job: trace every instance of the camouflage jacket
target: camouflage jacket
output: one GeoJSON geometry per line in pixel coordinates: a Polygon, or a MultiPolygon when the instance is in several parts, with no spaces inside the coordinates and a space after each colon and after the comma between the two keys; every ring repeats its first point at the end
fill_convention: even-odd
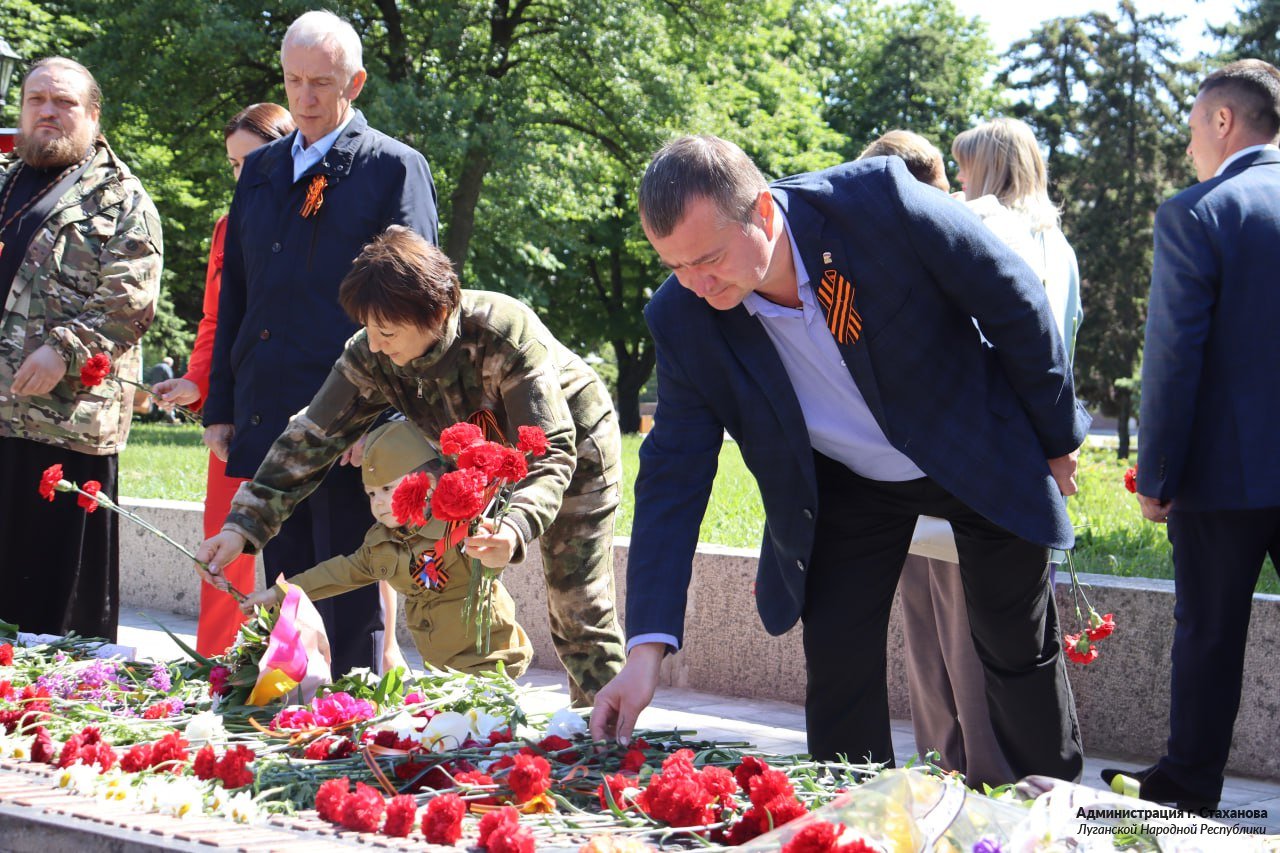
{"type": "MultiPolygon", "coordinates": [[[[14,279],[0,321],[0,436],[21,437],[92,455],[113,455],[124,447],[130,425],[133,389],[115,379],[118,375],[136,379],[140,368],[139,341],[153,320],[162,267],[162,236],[157,211],[140,183],[100,136],[95,155],[75,185],[55,204],[49,217],[38,227],[14,279]],[[67,376],[44,397],[17,397],[10,392],[14,376],[26,357],[46,343],[56,350],[67,364],[67,376]],[[102,351],[111,356],[113,372],[98,386],[86,389],[79,380],[80,369],[91,356],[102,351]]],[[[17,167],[7,162],[0,178],[0,194],[17,167]]]]}
{"type": "Polygon", "coordinates": [[[524,543],[540,537],[557,515],[567,488],[578,494],[617,485],[621,471],[617,421],[606,385],[584,361],[557,341],[529,308],[511,297],[491,292],[464,290],[459,308],[446,321],[441,337],[423,356],[399,368],[384,355],[371,353],[364,329],[350,339],[326,381],[306,409],[297,414],[271,448],[253,480],[239,489],[224,527],[245,535],[251,547],[259,548],[274,535],[298,502],[313,491],[335,459],[358,438],[388,405],[398,410],[434,441],[445,428],[482,410],[490,410],[513,444],[519,426],[540,426],[551,444],[547,455],[531,460],[528,476],[517,486],[507,518],[520,532],[524,543]]]}

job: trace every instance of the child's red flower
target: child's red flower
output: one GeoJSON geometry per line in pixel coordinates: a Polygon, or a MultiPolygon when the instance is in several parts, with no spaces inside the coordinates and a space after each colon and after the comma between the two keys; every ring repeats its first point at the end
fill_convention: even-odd
{"type": "Polygon", "coordinates": [[[549,762],[541,756],[516,755],[514,766],[509,773],[506,780],[514,795],[517,804],[525,803],[546,791],[551,786],[549,762]]]}
{"type": "MultiPolygon", "coordinates": [[[[12,666],[14,658],[14,651],[11,643],[0,644],[0,666],[12,666]]],[[[9,681],[4,683],[8,685],[9,681]]]]}
{"type": "Polygon", "coordinates": [[[1135,466],[1126,470],[1124,477],[1124,485],[1127,490],[1132,493],[1136,493],[1137,489],[1136,483],[1137,467],[1135,466]]]}
{"type": "Polygon", "coordinates": [[[397,487],[392,496],[392,511],[399,524],[411,524],[419,527],[427,525],[426,508],[428,495],[431,485],[430,475],[425,472],[416,472],[406,476],[397,487]]]}
{"type": "Polygon", "coordinates": [[[193,764],[193,772],[197,779],[205,781],[215,778],[217,759],[212,746],[206,745],[196,752],[193,764]]]}
{"type": "Polygon", "coordinates": [[[548,439],[542,429],[536,426],[520,426],[518,430],[518,439],[517,446],[519,450],[537,457],[543,455],[548,451],[549,445],[548,439]]]}
{"type": "Polygon", "coordinates": [[[85,363],[81,370],[80,376],[81,382],[85,387],[94,387],[100,385],[111,369],[111,359],[108,353],[100,352],[90,357],[85,363]]]}
{"type": "Polygon", "coordinates": [[[1099,654],[1098,648],[1091,643],[1087,635],[1075,634],[1064,637],[1064,649],[1069,660],[1081,664],[1088,664],[1096,660],[1099,654]]]}
{"type": "Polygon", "coordinates": [[[78,505],[89,513],[95,512],[99,505],[95,497],[101,490],[101,485],[98,481],[90,480],[84,483],[80,488],[88,494],[77,494],[77,501],[78,505]]]}
{"type": "MultiPolygon", "coordinates": [[[[332,823],[338,823],[341,819],[343,804],[347,796],[350,784],[349,778],[344,776],[340,778],[327,780],[321,784],[316,794],[315,807],[319,817],[332,823]]],[[[197,756],[197,765],[200,760],[197,756]]]]}
{"type": "Polygon", "coordinates": [[[464,422],[455,424],[441,432],[440,439],[440,445],[441,453],[448,456],[455,456],[471,445],[484,440],[483,431],[477,426],[470,423],[464,422]]]}
{"type": "Polygon", "coordinates": [[[386,806],[382,796],[377,790],[363,783],[357,783],[355,791],[346,795],[342,805],[341,824],[344,828],[362,832],[375,832],[382,820],[386,806]]]}
{"type": "Polygon", "coordinates": [[[1092,625],[1084,631],[1090,641],[1096,642],[1108,638],[1114,633],[1116,626],[1114,619],[1114,614],[1109,613],[1099,617],[1096,613],[1091,613],[1090,621],[1092,625]]]}
{"type": "Polygon", "coordinates": [[[54,496],[57,486],[63,477],[63,469],[61,463],[47,467],[42,474],[40,483],[38,489],[40,496],[51,502],[54,500],[54,496]]]}
{"type": "Polygon", "coordinates": [[[432,502],[432,514],[434,518],[444,521],[468,521],[476,517],[484,507],[484,495],[489,479],[483,472],[473,469],[462,469],[447,473],[441,476],[435,490],[432,502]]]}
{"type": "Polygon", "coordinates": [[[386,806],[386,816],[383,830],[384,834],[393,837],[407,837],[414,825],[417,807],[415,797],[403,793],[392,798],[386,806]]]}
{"type": "Polygon", "coordinates": [[[462,837],[462,821],[467,809],[466,803],[456,794],[449,793],[437,796],[429,801],[421,821],[421,830],[428,844],[453,845],[462,837]]]}
{"type": "Polygon", "coordinates": [[[511,482],[516,482],[524,478],[528,472],[528,465],[524,454],[516,448],[503,447],[502,460],[494,475],[499,478],[511,482]]]}
{"type": "Polygon", "coordinates": [[[458,469],[472,468],[483,472],[488,480],[496,477],[504,462],[507,448],[497,442],[487,441],[473,443],[458,455],[457,464],[458,469]]]}

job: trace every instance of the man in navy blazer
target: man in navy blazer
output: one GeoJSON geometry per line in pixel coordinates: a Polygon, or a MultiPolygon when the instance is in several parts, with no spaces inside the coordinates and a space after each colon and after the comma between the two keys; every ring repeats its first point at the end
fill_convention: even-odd
{"type": "Polygon", "coordinates": [[[1217,806],[1239,703],[1252,596],[1267,553],[1280,565],[1280,458],[1276,432],[1280,419],[1280,343],[1275,327],[1280,318],[1280,151],[1274,143],[1280,130],[1280,71],[1261,60],[1240,60],[1213,72],[1202,82],[1189,118],[1191,156],[1200,182],[1160,205],[1155,222],[1155,250],[1144,352],[1137,485],[1142,513],[1150,522],[1167,523],[1174,564],[1176,593],[1169,736],[1166,755],[1153,767],[1140,772],[1142,797],[1191,809],[1217,806]]]}
{"type": "MultiPolygon", "coordinates": [[[[246,159],[229,214],[209,396],[205,404],[206,444],[226,461],[228,475],[251,478],[290,417],[308,405],[358,326],[344,314],[338,300],[338,286],[364,245],[392,224],[405,225],[435,243],[437,232],[435,188],[424,156],[375,130],[352,105],[366,79],[358,36],[348,23],[329,12],[307,12],[291,25],[282,42],[281,59],[290,111],[299,130],[257,150],[246,159]]],[[[357,550],[371,521],[356,460],[355,467],[336,466],[263,550],[267,581],[303,571],[327,558],[357,550]]],[[[377,664],[371,633],[381,627],[377,587],[371,586],[317,604],[329,633],[335,675],[377,664]]]]}
{"type": "Polygon", "coordinates": [[[1049,547],[1070,548],[1074,537],[1059,494],[1074,492],[1075,455],[1090,421],[1075,399],[1072,380],[1040,280],[969,211],[912,178],[899,158],[874,158],[769,184],[737,145],[713,137],[684,137],[657,152],[640,186],[640,210],[646,235],[672,273],[645,311],[658,351],[659,400],[654,429],[641,447],[627,597],[628,664],[598,696],[592,733],[628,738],[640,710],[652,699],[662,655],[680,646],[693,551],[726,429],[758,482],[767,517],[755,595],[764,627],[778,635],[802,619],[808,681],[806,716],[810,752],[823,760],[843,756],[893,762],[884,662],[890,605],[918,515],[945,516],[955,530],[976,646],[983,661],[995,729],[1015,772],[1079,778],[1083,757],[1047,569],[1049,547]]]}

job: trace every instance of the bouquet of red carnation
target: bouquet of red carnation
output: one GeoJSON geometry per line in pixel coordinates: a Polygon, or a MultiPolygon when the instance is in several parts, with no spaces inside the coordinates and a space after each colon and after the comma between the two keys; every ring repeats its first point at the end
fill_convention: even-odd
{"type": "MultiPolygon", "coordinates": [[[[515,485],[528,474],[528,456],[541,456],[547,452],[548,442],[544,432],[536,426],[518,427],[518,442],[515,448],[506,444],[492,414],[486,411],[480,415],[485,428],[470,422],[456,423],[441,432],[439,444],[442,455],[454,457],[455,469],[441,476],[433,491],[427,492],[425,474],[408,476],[397,488],[393,498],[393,510],[399,523],[425,524],[427,515],[447,523],[446,534],[436,543],[436,556],[438,561],[450,547],[459,547],[462,539],[476,531],[488,507],[495,531],[508,510],[515,485]],[[486,430],[498,440],[486,439],[486,430]]],[[[486,568],[473,558],[471,582],[464,608],[464,620],[471,620],[477,628],[477,652],[487,654],[490,648],[493,585],[500,571],[486,568]]]]}
{"type": "Polygon", "coordinates": [[[1075,634],[1064,635],[1064,650],[1069,660],[1083,665],[1093,662],[1099,655],[1098,642],[1109,637],[1114,633],[1116,626],[1113,614],[1100,615],[1089,602],[1075,569],[1071,551],[1067,551],[1067,563],[1071,580],[1077,620],[1081,630],[1075,634]]]}

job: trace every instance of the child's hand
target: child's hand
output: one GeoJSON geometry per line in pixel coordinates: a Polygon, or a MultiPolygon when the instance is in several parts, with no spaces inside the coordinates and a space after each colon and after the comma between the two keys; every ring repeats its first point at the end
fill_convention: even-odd
{"type": "Polygon", "coordinates": [[[253,615],[256,607],[271,607],[276,605],[280,602],[276,592],[276,587],[273,586],[267,589],[252,593],[239,605],[242,612],[247,615],[253,615]]]}
{"type": "Polygon", "coordinates": [[[512,526],[505,524],[498,524],[496,531],[494,522],[484,518],[479,524],[480,532],[464,539],[467,555],[479,560],[485,567],[493,569],[503,569],[511,560],[519,544],[518,534],[512,526]]]}

